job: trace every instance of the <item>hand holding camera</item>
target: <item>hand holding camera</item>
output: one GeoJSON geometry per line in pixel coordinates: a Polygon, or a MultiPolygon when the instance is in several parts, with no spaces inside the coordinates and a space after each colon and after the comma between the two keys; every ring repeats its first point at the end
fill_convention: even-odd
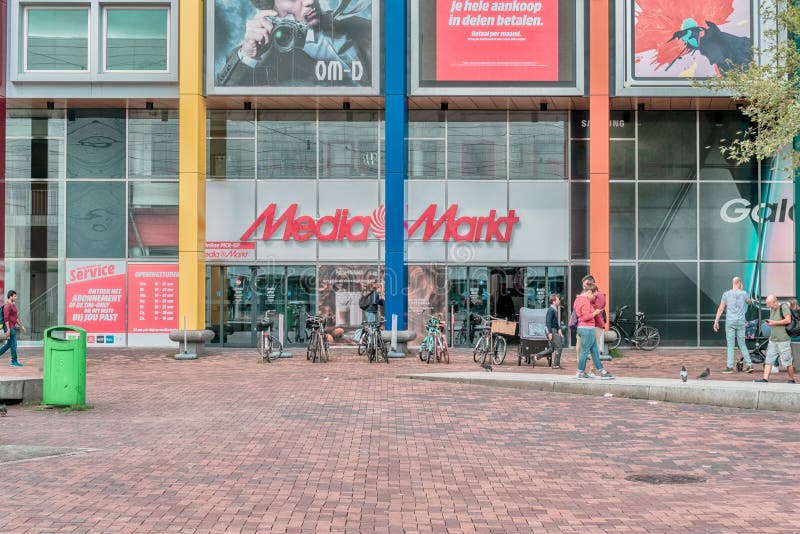
{"type": "Polygon", "coordinates": [[[263,54],[270,45],[275,46],[278,51],[284,53],[304,48],[308,29],[307,23],[297,21],[291,13],[282,18],[278,17],[277,11],[269,10],[259,10],[254,17],[248,20],[246,24],[246,30],[241,49],[243,54],[253,59],[263,54]]]}

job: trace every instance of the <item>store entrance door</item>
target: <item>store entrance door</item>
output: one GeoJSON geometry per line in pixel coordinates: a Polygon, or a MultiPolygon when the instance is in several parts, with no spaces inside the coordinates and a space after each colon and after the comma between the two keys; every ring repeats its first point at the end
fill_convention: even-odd
{"type": "Polygon", "coordinates": [[[228,347],[255,347],[257,339],[256,323],[268,310],[275,315],[273,334],[278,335],[278,315],[283,315],[283,341],[284,345],[301,344],[305,341],[305,319],[307,314],[316,307],[316,269],[312,266],[215,266],[207,266],[206,293],[207,297],[206,314],[207,328],[215,332],[216,336],[210,343],[228,347]]]}

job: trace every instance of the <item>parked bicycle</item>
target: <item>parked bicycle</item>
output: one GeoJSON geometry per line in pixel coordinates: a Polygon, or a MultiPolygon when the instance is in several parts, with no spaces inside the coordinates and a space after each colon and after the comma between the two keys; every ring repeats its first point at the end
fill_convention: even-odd
{"type": "Polygon", "coordinates": [[[258,339],[257,348],[262,362],[271,363],[272,360],[280,356],[282,349],[282,344],[277,338],[273,336],[271,330],[274,318],[272,310],[268,310],[264,314],[258,321],[256,327],[258,334],[258,339]]]}
{"type": "Polygon", "coordinates": [[[475,327],[475,331],[479,334],[473,353],[474,362],[480,362],[482,367],[491,367],[492,364],[497,365],[501,365],[505,358],[507,351],[507,342],[504,336],[499,333],[493,333],[491,325],[492,320],[503,320],[498,318],[488,315],[486,316],[481,316],[482,322],[480,326],[475,327]]]}
{"type": "Polygon", "coordinates": [[[645,324],[645,316],[644,312],[637,312],[633,320],[625,318],[623,316],[624,311],[630,308],[628,304],[616,309],[611,315],[610,330],[615,332],[616,336],[615,340],[608,343],[606,347],[610,350],[618,347],[622,340],[632,344],[637,348],[647,351],[653,350],[660,344],[660,333],[655,327],[645,324]]]}
{"type": "Polygon", "coordinates": [[[472,345],[476,331],[476,327],[481,325],[483,321],[480,315],[471,312],[467,314],[466,312],[463,320],[455,343],[459,345],[472,345]]]}
{"type": "Polygon", "coordinates": [[[327,334],[324,330],[324,323],[328,316],[318,315],[320,316],[309,315],[306,320],[306,324],[307,328],[310,332],[309,341],[307,347],[307,359],[314,363],[319,362],[328,362],[329,358],[328,352],[329,344],[327,334]]]}
{"type": "MultiPolygon", "coordinates": [[[[380,362],[389,363],[387,343],[382,339],[382,328],[386,320],[382,319],[374,322],[363,322],[362,325],[364,332],[362,336],[364,351],[368,356],[369,363],[376,362],[380,362]]],[[[363,344],[359,343],[359,350],[363,344]]]]}
{"type": "Polygon", "coordinates": [[[426,335],[419,348],[419,354],[420,360],[429,364],[435,358],[436,362],[450,363],[450,356],[445,336],[442,330],[442,320],[434,315],[428,315],[426,323],[426,335]]]}

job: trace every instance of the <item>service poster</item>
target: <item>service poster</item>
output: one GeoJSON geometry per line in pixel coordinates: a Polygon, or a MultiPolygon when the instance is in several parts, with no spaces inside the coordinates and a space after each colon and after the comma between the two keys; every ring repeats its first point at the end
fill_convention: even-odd
{"type": "Polygon", "coordinates": [[[81,327],[87,331],[87,344],[94,345],[126,346],[125,327],[126,322],[125,305],[126,263],[122,261],[76,261],[68,260],[66,264],[67,269],[66,292],[66,324],[81,327]]]}
{"type": "Polygon", "coordinates": [[[633,78],[640,80],[682,80],[719,76],[732,68],[747,65],[752,60],[753,30],[751,0],[628,0],[629,18],[633,24],[633,53],[630,58],[633,78]]]}
{"type": "Polygon", "coordinates": [[[380,85],[380,0],[324,0],[281,2],[266,0],[214,0],[208,3],[209,34],[208,77],[207,85],[212,93],[224,94],[284,94],[296,96],[299,90],[305,94],[378,94],[380,85]]]}
{"type": "Polygon", "coordinates": [[[326,324],[326,330],[336,343],[354,343],[352,334],[366,319],[365,315],[359,306],[361,296],[368,293],[375,282],[383,283],[382,269],[377,265],[320,265],[318,277],[319,313],[328,317],[326,324]]]}
{"type": "Polygon", "coordinates": [[[519,1],[506,2],[483,0],[436,0],[436,76],[438,81],[522,81],[559,81],[559,45],[558,41],[559,19],[559,0],[519,1]]]}
{"type": "Polygon", "coordinates": [[[177,264],[130,264],[128,278],[128,333],[131,337],[137,334],[167,334],[172,330],[179,328],[178,313],[178,303],[179,273],[177,264]]]}

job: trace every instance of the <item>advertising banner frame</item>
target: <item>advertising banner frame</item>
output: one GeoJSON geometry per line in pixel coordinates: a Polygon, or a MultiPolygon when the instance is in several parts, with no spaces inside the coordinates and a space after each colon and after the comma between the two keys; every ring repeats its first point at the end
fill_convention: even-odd
{"type": "MultiPolygon", "coordinates": [[[[615,96],[663,96],[686,97],[727,97],[725,93],[692,86],[694,78],[683,78],[679,76],[659,79],[638,79],[634,77],[633,67],[636,54],[634,50],[634,18],[633,7],[635,0],[615,0],[615,50],[614,54],[615,66],[615,96]]],[[[750,15],[751,46],[757,47],[761,44],[763,36],[763,30],[758,12],[758,0],[748,0],[750,15]]]]}
{"type": "Polygon", "coordinates": [[[410,96],[581,96],[585,94],[586,55],[585,50],[585,0],[574,0],[575,10],[572,28],[573,33],[574,55],[573,66],[574,84],[565,85],[555,85],[564,82],[510,82],[506,81],[488,82],[467,82],[457,85],[452,82],[438,82],[442,85],[423,86],[422,78],[422,67],[420,39],[421,35],[420,25],[421,21],[420,3],[427,0],[411,0],[410,5],[411,22],[410,31],[410,96]]]}
{"type": "MultiPolygon", "coordinates": [[[[287,85],[273,86],[250,86],[240,85],[228,87],[217,86],[215,82],[216,74],[215,62],[216,50],[216,25],[215,20],[216,0],[208,0],[206,4],[205,39],[205,94],[210,95],[288,96],[381,96],[383,78],[381,66],[382,50],[382,0],[372,0],[371,40],[370,47],[372,58],[370,73],[371,85],[362,87],[352,86],[291,86],[287,85]]],[[[246,3],[250,0],[241,0],[246,3]]]]}

